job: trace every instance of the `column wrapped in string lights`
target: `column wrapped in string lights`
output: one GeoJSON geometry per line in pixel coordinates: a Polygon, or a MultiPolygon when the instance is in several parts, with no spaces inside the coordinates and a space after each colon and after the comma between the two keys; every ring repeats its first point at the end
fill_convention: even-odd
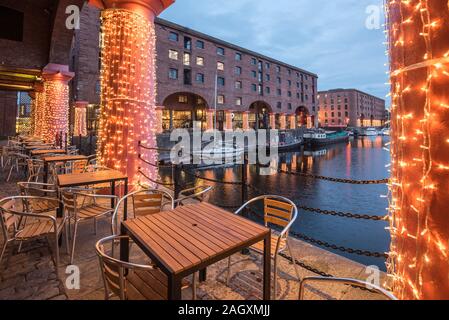
{"type": "Polygon", "coordinates": [[[157,169],[146,163],[157,163],[158,153],[154,150],[139,148],[139,140],[143,146],[151,148],[157,147],[156,137],[157,129],[157,115],[155,103],[156,90],[155,71],[155,65],[156,53],[154,17],[175,1],[171,0],[105,0],[95,3],[103,9],[101,17],[102,23],[101,68],[101,108],[98,145],[97,152],[101,165],[119,170],[127,175],[131,184],[136,185],[142,182],[148,183],[147,177],[154,180],[158,179],[157,169]]]}
{"type": "Polygon", "coordinates": [[[42,129],[43,127],[41,123],[45,115],[45,96],[44,87],[42,83],[36,83],[34,86],[34,93],[35,97],[34,102],[34,109],[33,116],[34,114],[33,129],[33,134],[38,137],[42,137],[42,129]]]}
{"type": "Polygon", "coordinates": [[[35,117],[37,102],[36,98],[36,93],[35,91],[31,91],[28,93],[31,99],[30,112],[30,134],[33,135],[35,130],[35,117]]]}
{"type": "Polygon", "coordinates": [[[390,228],[392,240],[391,249],[387,265],[394,293],[401,299],[446,299],[449,295],[449,220],[448,214],[449,190],[449,2],[445,0],[386,0],[387,31],[390,61],[392,128],[391,149],[392,161],[390,189],[390,228]]]}
{"type": "Polygon", "coordinates": [[[69,71],[69,67],[65,65],[54,64],[50,63],[43,70],[42,74],[45,97],[45,103],[39,106],[41,109],[41,118],[39,124],[41,127],[41,136],[47,141],[52,142],[56,142],[56,137],[61,134],[65,136],[68,132],[69,102],[69,89],[68,82],[74,77],[74,73],[69,71]]]}
{"type": "Polygon", "coordinates": [[[88,102],[86,101],[76,101],[75,103],[74,114],[74,122],[73,135],[76,136],[87,136],[87,110],[88,102]]]}
{"type": "Polygon", "coordinates": [[[270,113],[269,116],[269,125],[271,129],[276,129],[276,114],[274,113],[270,113]]]}

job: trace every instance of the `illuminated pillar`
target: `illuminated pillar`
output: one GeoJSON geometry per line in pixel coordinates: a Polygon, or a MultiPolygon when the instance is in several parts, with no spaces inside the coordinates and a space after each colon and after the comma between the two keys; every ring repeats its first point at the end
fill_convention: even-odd
{"type": "Polygon", "coordinates": [[[233,111],[229,110],[226,110],[225,113],[225,131],[232,131],[233,129],[233,111]]]}
{"type": "Polygon", "coordinates": [[[34,85],[35,100],[34,109],[34,123],[33,134],[38,137],[42,137],[42,119],[44,118],[45,112],[45,96],[44,87],[42,83],[38,83],[34,85]]]}
{"type": "Polygon", "coordinates": [[[206,130],[213,130],[214,128],[214,110],[208,109],[206,111],[206,130]]]}
{"type": "Polygon", "coordinates": [[[449,295],[449,219],[448,215],[449,189],[449,36],[449,4],[447,0],[398,1],[386,1],[391,68],[392,124],[391,152],[392,164],[390,218],[392,239],[390,257],[387,265],[389,273],[393,281],[393,292],[401,299],[447,299],[449,295]]]}
{"type": "Polygon", "coordinates": [[[290,125],[290,129],[292,130],[296,129],[296,116],[294,115],[290,115],[289,117],[290,125]]]}
{"type": "Polygon", "coordinates": [[[163,133],[163,113],[164,107],[157,107],[156,110],[156,133],[158,134],[163,133]]]}
{"type": "Polygon", "coordinates": [[[157,147],[156,137],[157,129],[157,115],[155,103],[156,88],[155,69],[156,50],[154,18],[175,1],[171,0],[103,0],[93,2],[103,10],[101,15],[102,23],[101,56],[101,99],[102,103],[101,108],[99,135],[97,152],[101,165],[119,170],[128,176],[130,184],[136,185],[142,182],[148,183],[147,177],[153,180],[158,180],[158,170],[149,164],[157,163],[158,157],[157,151],[146,149],[157,147]],[[142,145],[148,148],[139,147],[139,140],[142,145]]]}
{"type": "Polygon", "coordinates": [[[31,91],[27,94],[29,95],[31,99],[30,114],[30,134],[33,135],[35,130],[35,115],[37,102],[36,98],[36,93],[35,91],[31,91]]]}
{"type": "Polygon", "coordinates": [[[242,127],[243,131],[248,131],[249,129],[249,112],[247,111],[248,112],[243,112],[242,117],[242,127]]]}
{"type": "Polygon", "coordinates": [[[56,137],[62,133],[63,138],[68,132],[69,118],[69,89],[68,82],[74,77],[74,73],[69,71],[69,67],[65,65],[54,64],[50,63],[43,70],[42,74],[45,97],[45,102],[38,107],[41,108],[41,118],[39,124],[41,127],[41,135],[47,142],[56,142],[56,137]]]}
{"type": "Polygon", "coordinates": [[[271,129],[276,129],[276,122],[275,115],[276,117],[275,113],[270,113],[269,116],[269,125],[271,129]]]}
{"type": "Polygon", "coordinates": [[[86,101],[76,101],[75,103],[74,116],[74,133],[73,131],[74,136],[87,136],[87,110],[88,102],[86,101]]]}
{"type": "Polygon", "coordinates": [[[283,113],[284,114],[280,114],[280,130],[286,130],[286,115],[283,113]]]}

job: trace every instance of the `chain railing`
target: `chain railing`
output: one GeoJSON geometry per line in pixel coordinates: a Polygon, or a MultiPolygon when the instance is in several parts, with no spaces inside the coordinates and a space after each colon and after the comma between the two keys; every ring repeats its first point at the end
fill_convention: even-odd
{"type": "MultiPolygon", "coordinates": [[[[179,172],[183,172],[187,175],[195,179],[215,184],[224,185],[238,186],[242,188],[242,199],[241,203],[234,205],[219,203],[214,204],[225,209],[237,209],[246,202],[249,189],[259,195],[267,194],[266,192],[249,183],[246,176],[247,165],[246,156],[242,168],[242,181],[227,181],[205,177],[188,169],[182,165],[168,165],[152,164],[145,160],[139,155],[139,159],[145,164],[161,168],[172,168],[172,182],[168,183],[157,181],[148,177],[142,172],[140,172],[145,178],[154,183],[167,187],[173,187],[179,193],[180,187],[179,176],[179,172]]],[[[289,234],[296,238],[312,244],[337,251],[362,256],[388,259],[388,254],[380,252],[375,252],[367,250],[356,249],[329,243],[329,242],[313,238],[307,235],[293,231],[289,234]]],[[[380,216],[337,211],[314,208],[298,204],[298,209],[302,210],[305,212],[345,218],[372,221],[386,221],[389,217],[384,215],[380,216]]],[[[369,180],[360,180],[337,178],[305,173],[282,170],[278,170],[279,173],[299,176],[337,183],[360,185],[365,185],[384,184],[388,183],[389,179],[369,180]]],[[[331,277],[333,276],[322,272],[299,261],[295,261],[298,265],[312,272],[324,276],[331,277]]],[[[172,150],[146,147],[139,143],[139,147],[148,150],[153,150],[169,152],[172,150]]]]}

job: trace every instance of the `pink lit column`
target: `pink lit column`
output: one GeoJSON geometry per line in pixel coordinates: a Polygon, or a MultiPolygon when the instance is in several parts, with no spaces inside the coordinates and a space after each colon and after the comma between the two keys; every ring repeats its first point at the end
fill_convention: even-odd
{"type": "Polygon", "coordinates": [[[148,183],[152,180],[158,180],[157,168],[152,167],[141,160],[151,163],[156,163],[158,156],[156,151],[139,147],[139,140],[143,146],[151,148],[157,147],[156,137],[157,129],[157,115],[155,103],[156,88],[155,69],[155,33],[154,18],[175,1],[172,0],[105,0],[93,2],[103,9],[102,14],[102,42],[101,49],[102,59],[101,82],[101,95],[102,99],[98,148],[98,156],[102,165],[119,170],[127,175],[131,184],[136,185],[142,182],[148,183]]]}
{"type": "Polygon", "coordinates": [[[233,111],[229,110],[226,110],[225,113],[225,131],[232,131],[233,129],[233,111]]]}
{"type": "Polygon", "coordinates": [[[281,114],[280,117],[280,130],[286,130],[286,116],[285,114],[281,114]]]}
{"type": "Polygon", "coordinates": [[[74,130],[73,132],[74,136],[87,136],[87,110],[88,102],[86,101],[76,101],[75,103],[74,118],[74,130]]]}
{"type": "Polygon", "coordinates": [[[213,130],[214,128],[214,111],[210,109],[209,108],[206,112],[206,130],[213,130]]]}
{"type": "Polygon", "coordinates": [[[157,107],[156,110],[156,120],[157,118],[156,125],[156,133],[158,134],[163,133],[163,113],[164,107],[157,107]]]}
{"type": "Polygon", "coordinates": [[[289,117],[290,125],[290,129],[292,130],[296,129],[296,116],[294,115],[290,115],[289,117]]]}
{"type": "Polygon", "coordinates": [[[242,126],[243,130],[245,131],[249,130],[249,112],[244,112],[242,115],[242,123],[243,121],[242,126]]]}
{"type": "Polygon", "coordinates": [[[270,129],[276,129],[276,124],[275,113],[270,113],[269,118],[270,129]]]}
{"type": "Polygon", "coordinates": [[[56,142],[56,138],[62,134],[63,138],[68,132],[68,126],[69,122],[68,118],[69,112],[69,89],[68,82],[74,77],[74,73],[69,71],[68,65],[48,64],[43,70],[42,76],[44,83],[45,103],[39,106],[41,110],[41,117],[37,126],[41,127],[40,135],[47,141],[52,142],[56,142]]]}

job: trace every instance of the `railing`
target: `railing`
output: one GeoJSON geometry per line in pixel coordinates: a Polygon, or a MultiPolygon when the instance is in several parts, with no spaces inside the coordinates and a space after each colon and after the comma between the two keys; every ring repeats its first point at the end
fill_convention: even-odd
{"type": "MultiPolygon", "coordinates": [[[[229,181],[207,178],[189,170],[182,165],[165,165],[151,164],[139,157],[146,164],[161,168],[172,168],[172,183],[167,184],[160,181],[154,181],[148,178],[152,182],[164,186],[174,186],[174,191],[178,190],[177,194],[175,193],[175,199],[181,188],[179,174],[181,171],[197,180],[223,185],[228,185],[241,188],[242,197],[240,203],[234,205],[215,203],[213,204],[226,209],[236,209],[241,207],[248,199],[248,191],[252,190],[256,196],[266,194],[266,192],[248,183],[247,175],[248,165],[247,155],[245,153],[244,160],[241,166],[242,177],[240,181],[229,181]]],[[[301,233],[290,231],[290,235],[294,237],[315,245],[334,250],[356,255],[370,257],[388,259],[388,254],[386,253],[357,249],[341,246],[317,239],[313,238],[301,233]]],[[[350,219],[366,220],[379,222],[388,220],[388,215],[383,215],[379,216],[346,212],[342,212],[330,210],[326,210],[299,205],[297,203],[298,209],[311,214],[319,214],[350,219]]],[[[337,183],[360,185],[388,184],[389,179],[367,180],[359,180],[336,178],[284,170],[278,170],[278,173],[291,175],[337,183]]],[[[333,277],[333,275],[323,272],[298,260],[294,260],[296,264],[316,274],[327,277],[333,277]]],[[[145,147],[139,143],[140,147],[147,150],[168,151],[172,150],[145,147]]],[[[285,255],[284,257],[290,261],[293,259],[285,255]]],[[[253,209],[252,214],[258,215],[253,209]]]]}

